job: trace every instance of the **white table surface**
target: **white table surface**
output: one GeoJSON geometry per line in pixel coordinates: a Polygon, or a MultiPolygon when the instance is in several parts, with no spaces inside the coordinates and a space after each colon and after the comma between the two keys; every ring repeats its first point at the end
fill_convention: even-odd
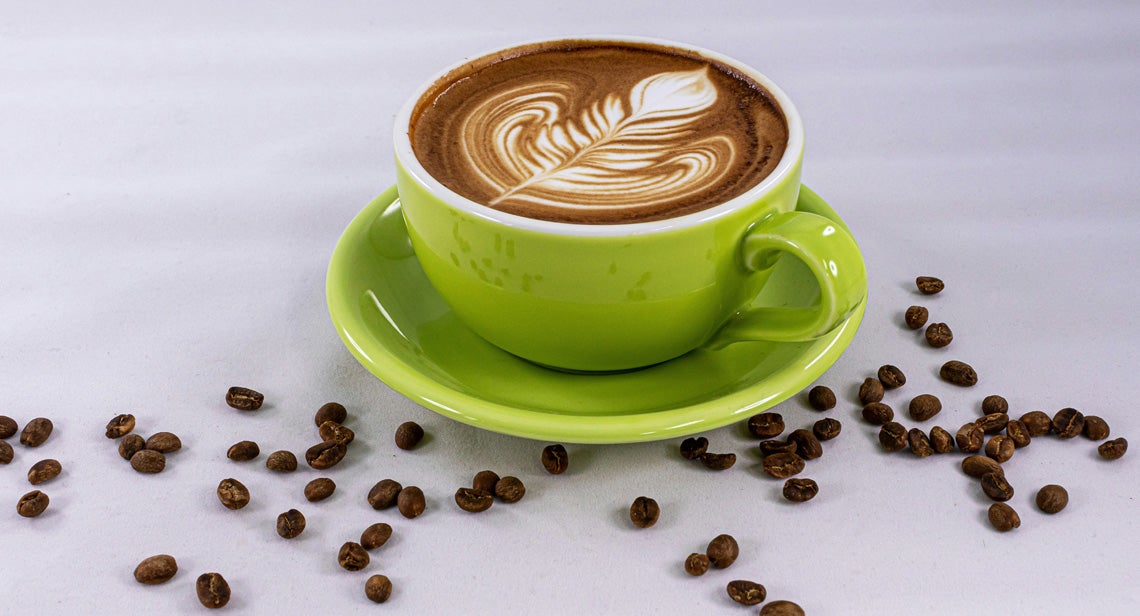
{"type": "MultiPolygon", "coordinates": [[[[552,614],[754,613],[727,600],[724,584],[739,577],[765,583],[770,599],[794,599],[811,614],[1120,614],[1135,609],[1139,549],[1137,451],[1112,464],[1099,460],[1090,441],[1039,438],[1007,464],[1023,526],[1003,536],[984,521],[988,500],[958,468],[959,454],[927,458],[880,453],[873,428],[859,421],[851,390],[884,362],[900,365],[911,380],[886,400],[900,410],[918,392],[936,393],[947,406],[935,422],[952,429],[974,417],[984,394],[1003,393],[1016,413],[1072,406],[1107,419],[1115,435],[1140,439],[1137,396],[1140,235],[1140,6],[1133,2],[679,2],[485,2],[2,3],[0,10],[0,415],[53,418],[57,432],[38,451],[16,445],[16,461],[0,470],[0,614],[200,613],[192,585],[200,572],[221,571],[233,587],[232,613],[552,614]],[[809,131],[804,179],[846,217],[861,243],[870,272],[870,306],[855,342],[820,382],[836,389],[844,432],[806,472],[822,486],[816,500],[796,507],[782,502],[778,481],[765,478],[739,425],[707,433],[715,449],[740,455],[736,468],[717,474],[679,459],[674,441],[625,446],[569,446],[571,471],[550,477],[537,462],[543,444],[459,425],[414,404],[366,372],[340,343],[326,314],[323,274],[338,235],[359,209],[394,181],[390,124],[401,102],[429,75],[463,57],[523,40],[585,33],[627,33],[680,40],[722,51],[766,72],[796,100],[809,131]],[[282,477],[225,460],[227,445],[244,438],[300,452],[314,441],[311,414],[329,399],[345,403],[359,441],[330,475],[340,486],[331,501],[308,505],[300,492],[315,470],[282,477]],[[142,433],[173,430],[186,444],[159,476],[134,474],[101,433],[108,418],[133,411],[142,433]],[[943,277],[948,289],[925,303],[956,332],[949,349],[932,350],[899,325],[919,273],[943,277]],[[521,477],[529,490],[524,501],[473,516],[457,509],[451,494],[484,467],[521,477]],[[367,488],[384,476],[423,487],[428,511],[416,521],[368,508],[367,488]],[[396,530],[365,573],[346,573],[335,564],[338,546],[380,519],[396,530]],[[14,512],[30,464],[48,456],[62,461],[64,474],[41,487],[53,499],[47,514],[29,521],[14,512]],[[683,559],[722,531],[738,538],[742,554],[732,568],[693,579],[682,572],[683,559]],[[175,554],[182,570],[165,586],[140,587],[130,575],[140,558],[158,553],[175,554]],[[935,367],[951,356],[968,360],[982,374],[979,386],[963,391],[937,381],[935,367]],[[221,403],[226,388],[239,383],[264,391],[270,404],[257,414],[241,415],[221,403]],[[213,489],[227,475],[243,480],[255,501],[239,513],[220,508],[213,489]],[[654,529],[634,529],[624,511],[641,493],[657,498],[664,512],[654,529]],[[1070,506],[1052,518],[1035,510],[1032,494],[1047,482],[1068,487],[1070,506]],[[431,437],[414,453],[394,448],[392,430],[404,420],[418,420],[431,437]],[[309,529],[289,543],[274,534],[275,515],[293,506],[307,514],[309,529]],[[388,574],[396,589],[386,606],[372,606],[361,591],[370,573],[388,574]]],[[[819,417],[798,396],[775,407],[794,428],[819,417]]]]}

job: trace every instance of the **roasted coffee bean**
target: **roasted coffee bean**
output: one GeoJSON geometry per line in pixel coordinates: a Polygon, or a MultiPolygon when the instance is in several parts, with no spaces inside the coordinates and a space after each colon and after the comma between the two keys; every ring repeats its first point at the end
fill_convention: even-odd
{"type": "Polygon", "coordinates": [[[154,585],[163,583],[174,577],[178,570],[177,564],[174,557],[166,554],[161,554],[146,558],[137,565],[134,574],[136,581],[145,585],[154,585]]]}
{"type": "Polygon", "coordinates": [[[805,465],[804,460],[794,453],[775,453],[765,457],[763,461],[763,470],[770,476],[780,479],[785,479],[793,476],[803,471],[805,465]]]}
{"type": "Polygon", "coordinates": [[[1116,460],[1124,456],[1127,450],[1128,444],[1125,438],[1121,437],[1116,439],[1104,442],[1097,449],[1099,455],[1106,460],[1116,460]]]}
{"type": "Polygon", "coordinates": [[[50,419],[40,417],[32,420],[26,424],[21,434],[19,442],[23,445],[30,447],[37,447],[43,444],[50,436],[54,427],[50,419]]]}
{"type": "Polygon", "coordinates": [[[945,323],[934,323],[927,327],[925,331],[925,339],[930,346],[936,348],[942,348],[947,346],[953,341],[953,334],[951,328],[945,323]]]}
{"type": "Polygon", "coordinates": [[[521,480],[513,476],[506,476],[501,479],[495,484],[493,493],[501,500],[506,503],[513,503],[517,502],[523,498],[525,494],[525,487],[521,480]]]}
{"type": "Polygon", "coordinates": [[[918,428],[912,428],[907,433],[907,440],[911,453],[919,457],[928,457],[934,453],[933,448],[925,432],[918,428]]]}
{"type": "Polygon", "coordinates": [[[782,440],[770,439],[772,440],[761,441],[758,445],[758,449],[764,457],[779,453],[794,453],[798,446],[793,442],[782,440]]]}
{"type": "Polygon", "coordinates": [[[45,511],[50,502],[49,497],[44,493],[38,490],[33,490],[20,498],[17,504],[17,512],[20,516],[30,518],[39,516],[45,511]]]}
{"type": "Polygon", "coordinates": [[[260,392],[247,388],[237,386],[228,388],[225,399],[228,406],[240,410],[250,411],[259,409],[262,405],[264,401],[264,396],[260,392]]]}
{"type": "Polygon", "coordinates": [[[266,468],[272,471],[278,472],[289,473],[296,471],[298,464],[297,458],[292,452],[284,450],[280,450],[272,453],[267,457],[266,468]]]}
{"type": "Polygon", "coordinates": [[[0,415],[0,440],[5,440],[15,435],[18,431],[18,425],[15,420],[8,416],[0,415]]]}
{"type": "Polygon", "coordinates": [[[865,405],[875,402],[880,402],[883,398],[885,394],[883,384],[876,378],[867,378],[861,385],[858,394],[859,401],[865,405]]]}
{"type": "Polygon", "coordinates": [[[1035,498],[1036,504],[1041,511],[1048,514],[1054,514],[1059,512],[1067,506],[1068,500],[1068,492],[1060,485],[1051,484],[1043,487],[1039,490],[1035,498]]]}
{"type": "Polygon", "coordinates": [[[163,471],[166,464],[166,459],[164,454],[158,451],[143,449],[133,454],[130,460],[130,464],[135,471],[145,474],[155,474],[163,471]]]}
{"type": "Polygon", "coordinates": [[[1092,440],[1102,440],[1107,438],[1110,434],[1110,429],[1108,425],[1103,419],[1098,416],[1086,416],[1083,431],[1084,436],[1092,440]]]}
{"type": "Polygon", "coordinates": [[[196,581],[196,593],[201,604],[207,608],[216,609],[224,607],[229,601],[231,597],[231,589],[227,582],[221,574],[214,572],[201,574],[196,581]]]}
{"type": "Polygon", "coordinates": [[[956,360],[952,360],[943,364],[940,370],[940,377],[949,383],[965,387],[969,387],[976,384],[978,380],[978,376],[975,370],[969,365],[963,362],[956,360]]]}
{"type": "Polygon", "coordinates": [[[370,561],[370,557],[367,551],[358,543],[349,541],[343,544],[338,553],[338,562],[342,568],[348,571],[358,571],[366,567],[370,561]]]}
{"type": "Polygon", "coordinates": [[[484,470],[477,473],[474,477],[472,483],[472,488],[494,492],[495,486],[500,480],[500,476],[492,470],[484,470]]]}
{"type": "Polygon", "coordinates": [[[814,480],[806,478],[793,478],[787,480],[784,485],[782,490],[782,494],[785,499],[792,502],[803,502],[813,499],[818,493],[819,489],[818,485],[814,480]]]}
{"type": "Polygon", "coordinates": [[[785,424],[781,414],[773,412],[765,412],[753,416],[748,420],[747,425],[749,433],[754,437],[763,439],[770,438],[774,438],[780,435],[785,428],[785,424]]]}
{"type": "Polygon", "coordinates": [[[916,305],[911,305],[906,311],[904,320],[907,326],[911,329],[918,329],[924,326],[928,319],[929,314],[928,310],[924,307],[916,305]]]}
{"type": "Polygon", "coordinates": [[[10,464],[14,457],[14,451],[11,445],[4,441],[0,440],[0,464],[10,464]]]}
{"type": "Polygon", "coordinates": [[[888,390],[898,388],[904,385],[906,381],[905,375],[897,366],[887,364],[880,367],[877,374],[878,379],[884,388],[888,390]]]}
{"type": "Polygon", "coordinates": [[[809,403],[812,408],[818,411],[825,411],[835,407],[836,403],[836,398],[834,392],[829,388],[825,386],[815,386],[809,391],[808,398],[809,403]]]}
{"type": "Polygon", "coordinates": [[[488,509],[492,506],[494,499],[493,494],[486,490],[464,487],[459,487],[455,493],[454,499],[459,508],[465,511],[475,513],[484,511],[488,509]]]}
{"type": "Polygon", "coordinates": [[[217,497],[223,506],[231,510],[239,510],[246,506],[250,501],[250,493],[247,487],[239,481],[233,478],[226,478],[221,481],[216,490],[217,497]]]}
{"type": "Polygon", "coordinates": [[[256,442],[246,440],[236,443],[229,448],[227,452],[227,456],[230,460],[237,461],[247,461],[255,459],[260,455],[260,449],[256,442]]]}
{"type": "Polygon", "coordinates": [[[955,447],[955,441],[953,436],[946,430],[939,426],[934,426],[930,432],[929,437],[931,445],[935,453],[950,453],[954,451],[955,447]]]}
{"type": "Polygon", "coordinates": [[[1005,478],[1004,473],[990,472],[983,474],[980,482],[984,493],[993,500],[1001,502],[1007,501],[1014,496],[1014,489],[1005,478]]]}
{"type": "Polygon", "coordinates": [[[959,450],[964,453],[974,453],[982,450],[984,446],[984,430],[973,421],[962,426],[956,433],[955,440],[959,450]]]}
{"type": "Polygon", "coordinates": [[[788,438],[789,442],[793,443],[797,446],[796,453],[805,460],[817,459],[823,455],[823,449],[821,443],[811,431],[806,429],[797,429],[790,434],[788,438]]]}
{"type": "Polygon", "coordinates": [[[134,428],[136,424],[136,418],[131,414],[120,414],[109,421],[105,429],[105,436],[110,439],[117,439],[131,432],[134,428]]]}
{"type": "Polygon", "coordinates": [[[639,528],[645,528],[652,527],[658,521],[660,514],[660,509],[658,504],[654,499],[644,496],[639,496],[632,503],[629,510],[629,516],[634,525],[639,528]]]}
{"type": "Polygon", "coordinates": [[[402,490],[402,485],[397,481],[390,479],[383,479],[374,485],[368,493],[367,499],[372,508],[378,510],[386,509],[396,505],[399,495],[402,490]]]}
{"type": "Polygon", "coordinates": [[[1028,428],[1030,437],[1044,436],[1052,430],[1052,420],[1044,411],[1031,411],[1021,416],[1020,421],[1028,428]]]}
{"type": "Polygon", "coordinates": [[[735,464],[736,456],[734,453],[717,454],[707,452],[701,455],[700,460],[702,465],[711,470],[726,470],[730,468],[735,464]]]}
{"type": "Polygon", "coordinates": [[[181,449],[182,444],[178,436],[170,432],[158,432],[146,439],[145,448],[146,449],[160,452],[164,454],[175,452],[181,449]]]}
{"type": "Polygon", "coordinates": [[[693,576],[700,576],[706,573],[709,567],[710,563],[708,556],[700,553],[692,553],[685,559],[684,568],[687,573],[693,576]]]}
{"type": "Polygon", "coordinates": [[[1012,439],[1003,435],[994,435],[987,443],[985,449],[985,454],[989,457],[1000,463],[1008,461],[1013,455],[1016,447],[1012,439]]]}
{"type": "Polygon", "coordinates": [[[733,601],[746,606],[751,606],[761,604],[766,598],[766,590],[763,585],[751,581],[743,580],[735,580],[728,583],[726,589],[727,594],[733,601]]]}
{"type": "Polygon", "coordinates": [[[1079,411],[1073,408],[1063,408],[1054,415],[1052,422],[1053,431],[1061,438],[1072,438],[1082,433],[1084,426],[1085,419],[1083,414],[1079,411]]]}
{"type": "Polygon", "coordinates": [[[145,439],[140,435],[132,433],[125,436],[120,442],[118,448],[119,455],[124,459],[129,461],[137,452],[145,449],[145,439]]]}
{"type": "Polygon", "coordinates": [[[376,574],[369,577],[365,584],[365,594],[368,599],[376,603],[385,603],[389,598],[392,591],[392,584],[388,577],[381,574],[376,574]]]}
{"type": "Polygon", "coordinates": [[[935,277],[927,276],[920,276],[916,278],[916,287],[922,294],[927,295],[937,294],[944,289],[944,285],[943,281],[935,277]]]}
{"type": "Polygon", "coordinates": [[[1005,474],[1000,464],[991,458],[980,455],[971,455],[962,460],[962,468],[963,472],[972,477],[979,478],[988,473],[992,473],[1005,474]]]}
{"type": "Polygon", "coordinates": [[[326,421],[319,426],[318,431],[319,437],[324,441],[334,441],[339,444],[347,446],[355,439],[354,431],[338,423],[330,421],[326,421]]]}
{"type": "Polygon", "coordinates": [[[731,535],[725,534],[721,534],[711,540],[706,549],[706,553],[712,566],[721,569],[726,568],[732,564],[736,560],[739,555],[739,547],[736,541],[731,535]]]}
{"type": "Polygon", "coordinates": [[[907,429],[899,423],[893,422],[886,422],[880,429],[878,438],[882,447],[889,452],[893,452],[901,450],[907,445],[907,429]]]}
{"type": "Polygon", "coordinates": [[[698,460],[706,452],[709,443],[707,437],[690,437],[681,442],[680,450],[681,456],[689,460],[698,460]]]}
{"type": "Polygon", "coordinates": [[[426,506],[426,502],[424,494],[422,490],[415,486],[409,486],[401,490],[397,498],[397,509],[405,518],[412,519],[417,517],[422,514],[426,506]]]}
{"type": "Polygon", "coordinates": [[[365,550],[372,550],[383,546],[391,537],[393,530],[389,524],[381,522],[372,524],[361,533],[360,544],[365,550]]]}
{"type": "Polygon", "coordinates": [[[864,406],[862,410],[862,417],[868,422],[875,425],[883,425],[894,420],[894,410],[887,404],[880,402],[873,402],[864,406]]]}
{"type": "Polygon", "coordinates": [[[295,509],[291,509],[278,516],[276,523],[276,530],[279,536],[286,539],[292,539],[302,534],[306,526],[306,520],[303,514],[299,511],[295,509]]]}
{"type": "Polygon", "coordinates": [[[420,425],[413,421],[408,421],[399,425],[394,436],[395,443],[397,447],[403,450],[412,450],[418,445],[424,436],[424,430],[420,425]]]}
{"type": "Polygon", "coordinates": [[[931,394],[921,394],[916,396],[910,401],[908,411],[912,419],[920,422],[928,420],[938,414],[942,409],[941,401],[935,396],[931,394]]]}
{"type": "Polygon", "coordinates": [[[312,502],[317,502],[322,501],[330,497],[334,492],[336,488],[335,482],[331,479],[322,477],[311,481],[304,487],[304,495],[307,501],[312,502]]]}
{"type": "Polygon", "coordinates": [[[568,468],[568,453],[562,444],[553,444],[545,447],[542,452],[540,458],[543,467],[551,474],[561,474],[568,468]]]}
{"type": "Polygon", "coordinates": [[[988,518],[992,526],[1000,532],[1006,532],[1020,526],[1020,518],[1014,509],[1007,504],[1002,502],[991,504],[988,511],[988,518]]]}
{"type": "Polygon", "coordinates": [[[758,616],[805,616],[804,610],[796,604],[789,601],[780,600],[770,602],[761,608],[758,616]]]}
{"type": "Polygon", "coordinates": [[[324,470],[336,465],[345,457],[347,450],[346,446],[335,441],[329,440],[318,444],[311,447],[306,450],[305,457],[306,461],[310,467],[319,470],[324,470]]]}
{"type": "Polygon", "coordinates": [[[27,478],[30,484],[35,485],[41,484],[54,478],[60,474],[62,470],[61,464],[56,459],[46,459],[35,463],[29,470],[27,474],[27,478]]]}
{"type": "Polygon", "coordinates": [[[1009,416],[1004,413],[992,413],[979,418],[975,422],[983,431],[987,435],[997,434],[1007,427],[1009,420],[1009,416]]]}
{"type": "Polygon", "coordinates": [[[318,428],[326,422],[331,421],[337,424],[344,424],[347,418],[347,411],[345,407],[339,403],[335,402],[330,402],[321,406],[316,412],[314,418],[314,423],[318,428]]]}
{"type": "Polygon", "coordinates": [[[1020,448],[1028,446],[1031,441],[1029,430],[1024,423],[1019,420],[1011,420],[1006,427],[1006,434],[1013,442],[1016,448],[1020,448]]]}
{"type": "Polygon", "coordinates": [[[841,423],[837,420],[832,418],[825,418],[817,421],[813,424],[812,433],[821,441],[827,441],[836,437],[840,434],[842,427],[841,423]]]}
{"type": "Polygon", "coordinates": [[[983,415],[988,415],[994,413],[1008,413],[1008,403],[1006,399],[999,395],[989,395],[983,399],[981,407],[983,415]]]}

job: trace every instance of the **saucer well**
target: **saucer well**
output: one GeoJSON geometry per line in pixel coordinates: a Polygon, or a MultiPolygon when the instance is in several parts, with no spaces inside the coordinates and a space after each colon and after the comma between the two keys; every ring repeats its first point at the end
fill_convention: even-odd
{"type": "MultiPolygon", "coordinates": [[[[327,272],[326,293],[331,319],[346,347],[366,369],[407,398],[447,417],[485,429],[538,440],[583,443],[615,443],[645,441],[684,436],[743,420],[796,394],[824,373],[849,345],[864,315],[866,299],[848,320],[821,339],[800,343],[740,342],[717,350],[699,349],[659,365],[619,374],[571,374],[540,367],[492,346],[462,324],[426,279],[411,246],[394,185],[366,206],[348,226],[336,246],[327,272]]],[[[818,298],[818,287],[808,269],[796,259],[781,259],[754,306],[809,306],[818,298]]],[[[825,201],[805,186],[801,189],[797,209],[823,215],[847,227],[825,201]]]]}

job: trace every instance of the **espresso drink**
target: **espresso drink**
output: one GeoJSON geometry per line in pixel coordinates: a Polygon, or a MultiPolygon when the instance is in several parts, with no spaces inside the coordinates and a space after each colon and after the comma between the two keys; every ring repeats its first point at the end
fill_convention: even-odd
{"type": "Polygon", "coordinates": [[[535,219],[584,224],[623,224],[672,218],[712,207],[748,191],[774,170],[787,147],[788,130],[784,115],[768,91],[738,71],[689,51],[658,45],[628,42],[562,41],[521,47],[473,61],[443,77],[420,98],[408,128],[417,159],[433,177],[458,194],[492,208],[535,219]]]}

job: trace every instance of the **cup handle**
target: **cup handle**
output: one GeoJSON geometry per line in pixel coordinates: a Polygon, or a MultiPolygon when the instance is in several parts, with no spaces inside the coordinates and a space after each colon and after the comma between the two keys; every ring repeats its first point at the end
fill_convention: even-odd
{"type": "Polygon", "coordinates": [[[760,271],[772,267],[781,253],[788,253],[804,262],[813,274],[820,289],[819,306],[810,308],[762,307],[743,310],[733,315],[705,347],[717,349],[739,341],[759,340],[783,342],[811,341],[830,332],[849,317],[864,299],[867,291],[867,276],[864,262],[855,240],[847,230],[833,220],[813,213],[795,211],[775,214],[760,220],[749,229],[742,240],[741,254],[744,266],[751,271],[760,271]]]}

